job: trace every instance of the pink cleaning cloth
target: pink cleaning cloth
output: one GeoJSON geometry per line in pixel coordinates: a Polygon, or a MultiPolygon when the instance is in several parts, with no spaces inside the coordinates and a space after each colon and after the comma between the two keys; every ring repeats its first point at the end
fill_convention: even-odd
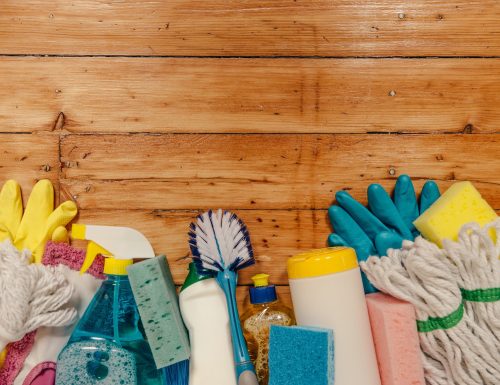
{"type": "Polygon", "coordinates": [[[56,378],[56,363],[52,362],[46,362],[38,365],[33,369],[25,380],[24,379],[23,385],[54,385],[56,378]]]}
{"type": "MultiPolygon", "coordinates": [[[[72,270],[79,271],[85,259],[85,250],[77,249],[65,243],[55,243],[49,241],[46,246],[44,255],[42,260],[42,264],[49,266],[65,265],[72,269],[72,270]]],[[[97,255],[96,259],[86,273],[102,280],[106,278],[103,274],[104,264],[104,257],[101,255],[97,255]]]]}
{"type": "MultiPolygon", "coordinates": [[[[21,370],[25,360],[31,351],[35,340],[35,332],[31,332],[18,341],[8,345],[8,352],[4,364],[0,369],[0,385],[12,385],[21,370]]],[[[85,251],[73,247],[64,243],[56,243],[49,241],[46,245],[44,255],[42,259],[42,264],[49,266],[64,265],[75,271],[79,271],[85,259],[85,251]]],[[[98,255],[87,273],[99,279],[106,279],[103,274],[104,262],[104,256],[98,255]]],[[[43,375],[39,376],[41,378],[47,378],[51,376],[51,371],[44,367],[43,375]]],[[[38,384],[35,380],[34,384],[38,384]]]]}
{"type": "Polygon", "coordinates": [[[416,324],[415,310],[412,304],[397,299],[389,295],[381,293],[374,293],[366,296],[371,325],[380,373],[382,385],[425,385],[424,373],[418,334],[416,324]]]}
{"type": "Polygon", "coordinates": [[[12,384],[19,373],[26,358],[30,352],[34,343],[35,337],[35,331],[27,334],[20,340],[7,345],[7,353],[4,364],[0,369],[0,384],[5,385],[12,384]]]}

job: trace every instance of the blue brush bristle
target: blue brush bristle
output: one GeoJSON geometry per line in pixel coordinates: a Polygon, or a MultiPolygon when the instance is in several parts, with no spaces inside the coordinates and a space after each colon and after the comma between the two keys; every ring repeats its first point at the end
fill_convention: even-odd
{"type": "Polygon", "coordinates": [[[235,214],[228,211],[218,210],[216,213],[211,210],[198,216],[195,222],[190,225],[189,238],[189,243],[194,261],[198,269],[201,270],[201,268],[216,271],[230,270],[235,272],[239,270],[255,263],[253,252],[247,227],[235,214]]]}
{"type": "Polygon", "coordinates": [[[163,370],[164,377],[167,385],[189,385],[189,360],[185,360],[177,363],[173,365],[165,367],[163,370]]]}

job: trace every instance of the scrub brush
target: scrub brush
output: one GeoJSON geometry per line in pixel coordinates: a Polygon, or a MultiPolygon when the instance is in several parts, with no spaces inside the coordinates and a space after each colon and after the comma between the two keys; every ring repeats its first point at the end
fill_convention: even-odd
{"type": "Polygon", "coordinates": [[[234,214],[228,211],[219,210],[215,213],[211,210],[197,217],[196,222],[191,223],[189,235],[189,242],[194,261],[200,274],[202,274],[204,269],[208,269],[217,273],[216,279],[225,294],[230,319],[236,374],[238,385],[259,385],[253,365],[250,359],[246,343],[241,328],[236,300],[237,272],[241,269],[253,265],[255,261],[248,231],[244,223],[234,214]]]}

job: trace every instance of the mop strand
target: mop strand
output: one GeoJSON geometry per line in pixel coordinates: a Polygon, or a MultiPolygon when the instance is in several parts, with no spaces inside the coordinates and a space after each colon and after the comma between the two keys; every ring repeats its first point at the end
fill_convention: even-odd
{"type": "Polygon", "coordinates": [[[75,289],[66,279],[59,269],[38,264],[29,264],[31,253],[27,250],[19,251],[12,244],[10,240],[6,240],[0,244],[0,300],[0,351],[4,348],[6,344],[20,339],[26,334],[43,326],[55,327],[68,325],[74,322],[77,316],[76,309],[68,305],[75,289]]]}
{"type": "MultiPolygon", "coordinates": [[[[461,284],[458,277],[464,275],[460,273],[463,266],[452,262],[454,258],[449,258],[447,249],[441,249],[420,237],[413,242],[405,241],[402,249],[389,250],[386,257],[371,257],[365,262],[361,262],[361,267],[373,284],[379,289],[402,300],[412,303],[416,308],[417,322],[423,354],[426,382],[431,385],[496,385],[500,376],[498,342],[491,327],[484,327],[493,321],[486,321],[490,315],[495,316],[494,310],[487,310],[484,315],[476,315],[466,309],[469,305],[464,303],[461,284]],[[482,317],[484,321],[478,322],[477,317],[482,317]]],[[[480,251],[493,266],[493,249],[486,247],[485,238],[477,234],[482,231],[489,233],[489,229],[481,230],[468,228],[461,233],[460,242],[466,242],[461,246],[463,254],[470,254],[465,245],[469,244],[480,251]],[[471,239],[470,243],[463,241],[467,236],[471,239]]],[[[485,283],[487,274],[474,270],[474,275],[482,276],[485,283]]],[[[479,286],[465,286],[477,290],[479,286]]],[[[495,302],[488,302],[488,306],[494,306],[495,302]]]]}
{"type": "Polygon", "coordinates": [[[500,346],[500,218],[481,229],[478,224],[474,223],[463,226],[459,234],[457,242],[444,241],[443,245],[450,262],[458,268],[457,282],[462,292],[466,312],[477,321],[476,322],[481,329],[490,330],[496,340],[496,347],[500,346]],[[492,239],[497,239],[495,244],[492,239]]]}

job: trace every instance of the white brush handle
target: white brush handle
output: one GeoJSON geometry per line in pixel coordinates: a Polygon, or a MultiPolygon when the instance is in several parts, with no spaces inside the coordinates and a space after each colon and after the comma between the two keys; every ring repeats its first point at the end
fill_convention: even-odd
{"type": "Polygon", "coordinates": [[[253,371],[249,370],[245,370],[245,371],[241,373],[238,379],[238,385],[259,385],[258,380],[255,373],[253,371]]]}

